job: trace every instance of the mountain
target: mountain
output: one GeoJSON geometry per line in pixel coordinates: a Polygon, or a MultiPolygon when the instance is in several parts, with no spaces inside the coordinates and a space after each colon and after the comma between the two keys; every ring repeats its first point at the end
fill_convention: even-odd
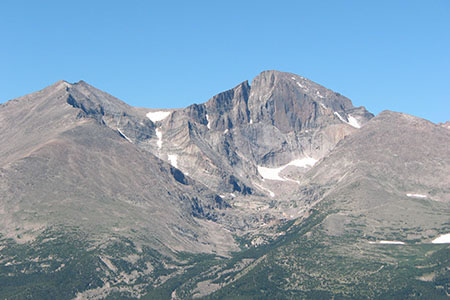
{"type": "Polygon", "coordinates": [[[250,249],[237,260],[208,275],[216,279],[198,278],[198,287],[205,285],[215,292],[209,298],[247,298],[259,297],[283,299],[313,298],[386,299],[447,299],[449,292],[450,272],[449,249],[450,181],[450,131],[425,120],[405,114],[384,111],[370,121],[359,131],[344,139],[316,166],[307,173],[302,182],[303,192],[297,194],[307,202],[312,198],[318,199],[311,203],[305,216],[287,225],[282,238],[260,250],[250,249]],[[228,277],[219,276],[246,260],[251,260],[247,267],[228,277]],[[438,244],[438,236],[447,236],[447,244],[438,244]],[[215,290],[211,282],[221,287],[215,290]]]}
{"type": "MultiPolygon", "coordinates": [[[[72,251],[67,252],[67,246],[79,247],[79,256],[95,251],[97,259],[90,267],[116,270],[112,263],[102,264],[118,256],[134,256],[133,261],[138,262],[143,248],[147,247],[161,255],[168,255],[180,251],[224,254],[237,249],[229,232],[212,222],[217,210],[226,209],[227,205],[221,198],[201,184],[183,176],[178,170],[130,142],[120,128],[149,123],[148,129],[142,125],[135,132],[133,136],[144,136],[151,131],[151,123],[146,117],[124,103],[82,82],[71,85],[65,82],[59,82],[41,91],[9,102],[0,107],[1,140],[8,143],[2,143],[0,177],[1,196],[0,209],[0,223],[2,243],[9,246],[2,246],[2,279],[4,295],[16,290],[16,283],[28,280],[38,273],[50,273],[61,270],[70,282],[72,274],[83,271],[82,257],[75,257],[72,251]],[[104,249],[117,248],[131,249],[129,254],[108,252],[104,249]],[[33,252],[20,258],[20,251],[33,252]],[[38,262],[31,267],[27,264],[31,260],[38,262]],[[11,277],[6,274],[19,274],[11,277]]],[[[48,295],[56,298],[74,296],[78,287],[59,295],[48,295]]],[[[152,262],[144,262],[142,269],[155,268],[152,262]]],[[[102,280],[106,281],[117,276],[105,274],[102,280]]],[[[35,285],[48,284],[43,276],[35,285]]]]}
{"type": "Polygon", "coordinates": [[[275,71],[264,71],[250,83],[245,82],[202,103],[179,109],[158,109],[136,108],[82,81],[73,84],[60,81],[40,91],[0,105],[0,150],[0,297],[10,299],[38,298],[79,299],[124,298],[175,299],[198,298],[310,298],[339,296],[352,298],[423,297],[444,298],[448,288],[448,244],[431,243],[449,232],[450,198],[450,133],[447,128],[413,116],[386,111],[375,117],[363,107],[354,107],[349,99],[298,75],[275,71]]]}
{"type": "Polygon", "coordinates": [[[356,131],[374,116],[363,107],[354,108],[350,100],[307,79],[294,74],[275,71],[266,71],[257,76],[251,84],[244,82],[232,89],[216,95],[205,103],[192,105],[184,109],[157,111],[150,111],[147,115],[156,126],[156,134],[149,140],[140,138],[136,141],[141,147],[173,165],[189,176],[217,192],[225,199],[244,209],[242,213],[236,209],[237,219],[230,229],[259,227],[262,220],[270,218],[273,214],[278,219],[286,214],[285,205],[298,185],[295,176],[300,176],[324,156],[345,136],[356,131]],[[283,180],[272,180],[280,167],[284,169],[283,180]],[[273,198],[272,211],[260,210],[267,207],[267,197],[273,198]]]}
{"type": "MultiPolygon", "coordinates": [[[[264,189],[258,188],[263,178],[258,173],[257,166],[272,167],[286,164],[294,160],[309,157],[319,160],[340,140],[346,135],[354,131],[374,116],[361,107],[354,109],[350,100],[317,84],[297,75],[275,71],[266,71],[256,77],[251,84],[244,82],[232,89],[215,96],[204,104],[190,106],[181,110],[166,111],[163,119],[153,118],[160,134],[154,138],[155,142],[146,149],[164,160],[168,160],[169,155],[177,156],[177,166],[181,170],[210,187],[221,192],[237,192],[242,194],[267,193],[264,189]]],[[[154,115],[159,116],[164,112],[150,112],[148,116],[152,119],[154,115]]]]}

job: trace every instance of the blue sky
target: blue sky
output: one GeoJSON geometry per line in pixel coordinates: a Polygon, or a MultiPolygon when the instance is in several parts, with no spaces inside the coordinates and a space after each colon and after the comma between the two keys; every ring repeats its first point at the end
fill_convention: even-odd
{"type": "Polygon", "coordinates": [[[0,8],[0,102],[38,90],[60,79],[75,82],[81,79],[135,106],[158,108],[181,107],[206,101],[215,94],[233,87],[242,81],[250,80],[263,70],[273,69],[295,73],[311,79],[350,98],[356,106],[362,105],[375,114],[387,109],[416,115],[435,122],[450,120],[450,1],[262,1],[39,1],[1,0],[0,8]]]}

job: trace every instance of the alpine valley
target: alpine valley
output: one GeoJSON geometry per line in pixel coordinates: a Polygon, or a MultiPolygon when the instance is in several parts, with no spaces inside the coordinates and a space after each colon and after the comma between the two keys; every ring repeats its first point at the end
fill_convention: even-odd
{"type": "Polygon", "coordinates": [[[385,111],[375,116],[362,107],[354,107],[349,99],[301,76],[277,71],[264,71],[250,82],[245,82],[202,103],[179,109],[150,109],[133,107],[83,81],[72,84],[62,80],[40,91],[0,104],[0,299],[320,299],[449,299],[450,289],[450,127],[399,112],[385,111]]]}

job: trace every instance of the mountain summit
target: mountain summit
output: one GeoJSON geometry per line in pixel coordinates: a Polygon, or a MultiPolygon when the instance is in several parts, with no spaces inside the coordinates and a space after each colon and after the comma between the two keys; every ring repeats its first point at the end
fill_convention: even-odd
{"type": "Polygon", "coordinates": [[[158,109],[136,108],[82,81],[72,84],[61,80],[43,90],[0,104],[0,296],[9,299],[41,298],[65,299],[138,298],[160,299],[221,298],[408,298],[417,296],[436,299],[448,295],[448,243],[450,204],[450,131],[443,125],[437,125],[413,116],[386,111],[375,117],[363,107],[354,107],[349,99],[301,76],[277,71],[264,71],[250,82],[244,82],[201,103],[178,109],[158,109]]]}
{"type": "MultiPolygon", "coordinates": [[[[276,71],[266,71],[257,76],[250,85],[246,81],[231,89],[215,96],[203,104],[196,104],[180,110],[166,110],[164,119],[152,119],[153,111],[149,115],[156,127],[153,143],[144,142],[146,149],[162,159],[170,162],[169,157],[177,157],[177,167],[184,172],[213,189],[225,193],[237,192],[245,194],[271,194],[270,188],[265,186],[263,175],[258,172],[258,166],[273,168],[279,167],[296,160],[312,158],[316,161],[321,159],[343,138],[356,130],[374,116],[361,107],[357,108],[353,107],[350,100],[300,76],[276,71]]],[[[299,168],[299,173],[308,168],[299,168]]]]}

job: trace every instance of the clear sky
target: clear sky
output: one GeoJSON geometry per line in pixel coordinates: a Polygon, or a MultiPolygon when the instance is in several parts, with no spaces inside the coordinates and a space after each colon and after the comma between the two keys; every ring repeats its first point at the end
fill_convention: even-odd
{"type": "Polygon", "coordinates": [[[135,106],[155,108],[169,108],[204,102],[217,93],[233,87],[242,81],[252,79],[263,70],[273,69],[299,74],[349,97],[357,107],[362,105],[375,114],[385,109],[405,112],[436,122],[450,120],[450,0],[398,1],[335,1],[210,1],[112,1],[44,1],[0,0],[0,103],[37,90],[62,79],[72,82],[83,80],[135,106]]]}

